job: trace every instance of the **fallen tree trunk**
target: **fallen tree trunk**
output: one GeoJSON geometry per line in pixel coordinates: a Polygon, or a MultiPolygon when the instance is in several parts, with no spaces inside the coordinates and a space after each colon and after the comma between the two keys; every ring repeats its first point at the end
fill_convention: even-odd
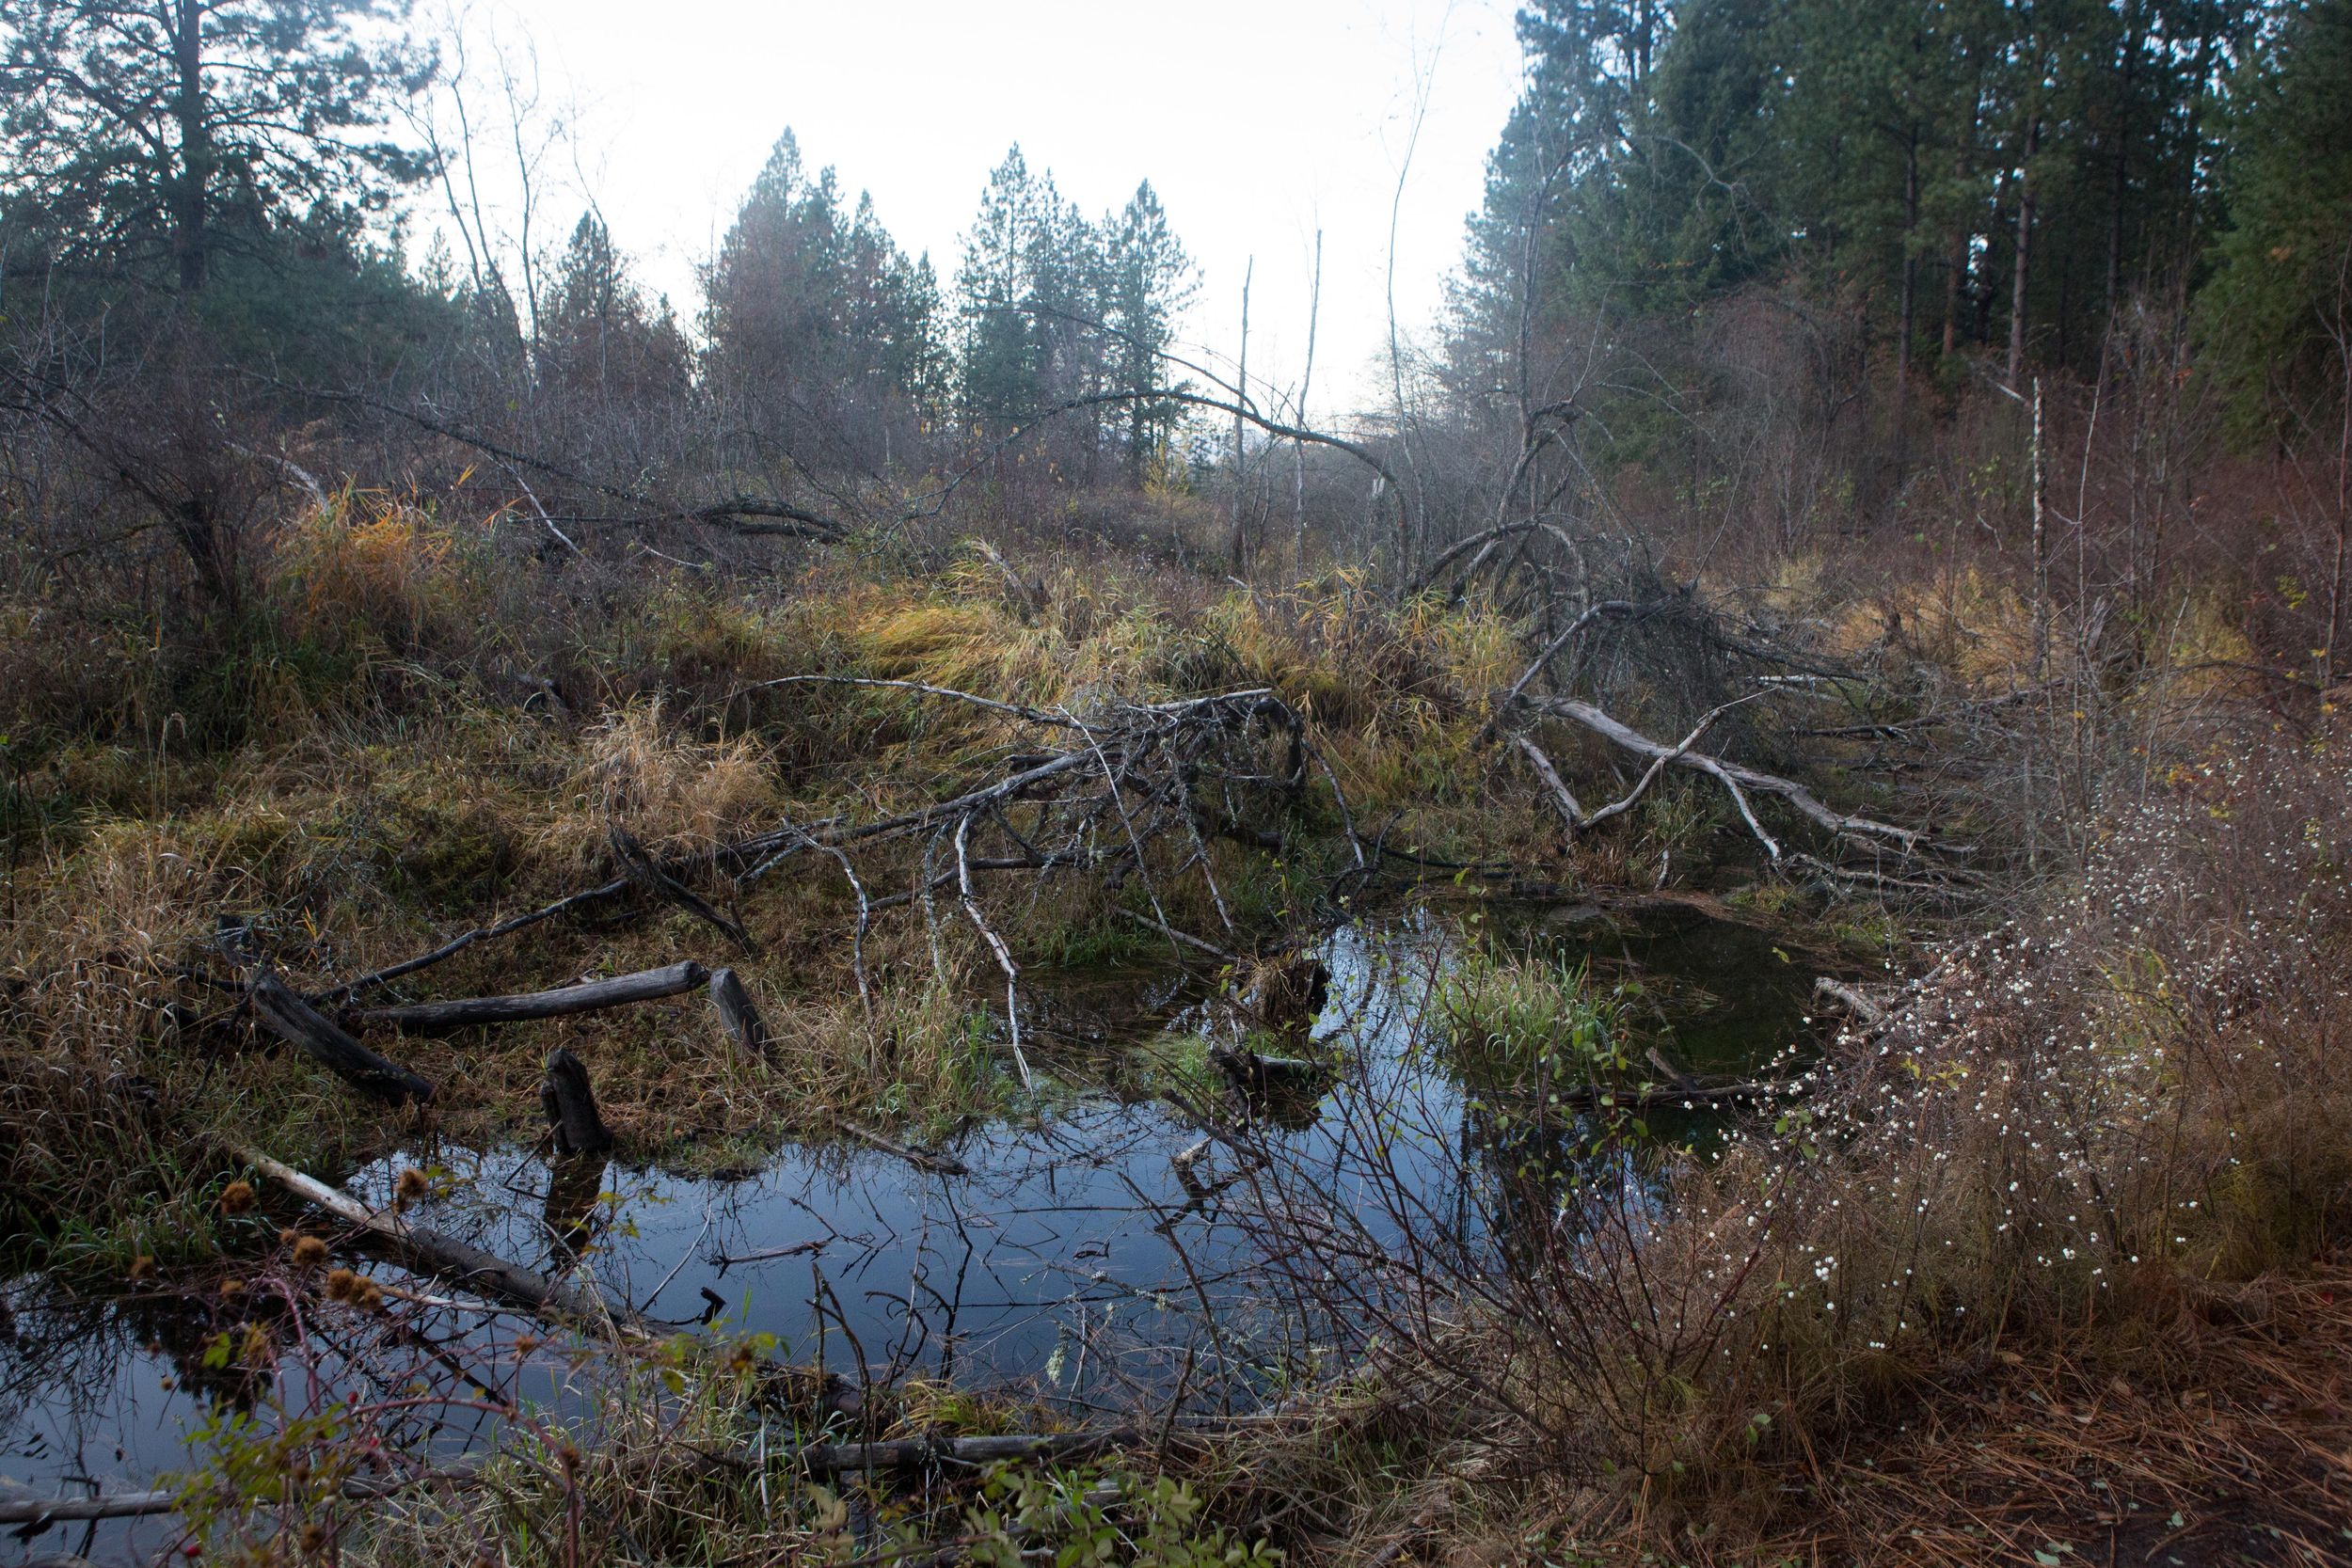
{"type": "Polygon", "coordinates": [[[253,1016],[267,1031],[293,1044],[361,1091],[392,1102],[431,1101],[435,1086],[414,1071],[374,1053],[286,986],[254,944],[248,927],[224,921],[215,944],[241,974],[253,1016]]]}
{"type": "Polygon", "coordinates": [[[431,1033],[470,1026],[520,1022],[572,1015],[680,994],[705,985],[709,975],[700,963],[690,960],[663,968],[537,992],[361,1009],[350,1016],[365,1023],[391,1026],[405,1032],[431,1033]]]}
{"type": "Polygon", "coordinates": [[[515,1305],[541,1317],[576,1325],[610,1324],[636,1332],[639,1318],[632,1309],[592,1286],[584,1290],[543,1276],[465,1242],[413,1224],[395,1212],[370,1210],[352,1196],[249,1148],[231,1145],[229,1152],[288,1191],[384,1243],[402,1261],[423,1272],[447,1276],[484,1296],[515,1305]]]}

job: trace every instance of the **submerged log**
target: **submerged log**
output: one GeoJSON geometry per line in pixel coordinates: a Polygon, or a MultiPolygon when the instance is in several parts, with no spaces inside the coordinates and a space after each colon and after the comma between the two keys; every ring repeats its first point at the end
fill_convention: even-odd
{"type": "Polygon", "coordinates": [[[708,993],[715,1012],[731,1042],[745,1054],[761,1060],[768,1058],[773,1038],[742,982],[732,967],[723,967],[710,973],[708,993]]]}
{"type": "Polygon", "coordinates": [[[294,1045],[363,1092],[392,1102],[430,1101],[435,1090],[431,1083],[410,1069],[374,1053],[286,986],[255,946],[249,927],[224,919],[215,944],[241,975],[253,1016],[267,1031],[294,1045]]]}
{"type": "Polygon", "coordinates": [[[637,1314],[625,1304],[608,1297],[594,1287],[581,1289],[540,1275],[474,1245],[413,1224],[394,1211],[373,1211],[342,1192],[247,1147],[230,1145],[229,1152],[290,1192],[382,1242],[404,1262],[423,1272],[447,1276],[485,1297],[512,1304],[551,1320],[592,1325],[610,1322],[629,1331],[637,1327],[637,1314]]]}
{"type": "Polygon", "coordinates": [[[702,965],[690,960],[667,967],[532,993],[474,998],[363,1009],[350,1015],[365,1023],[389,1025],[405,1032],[430,1033],[469,1026],[529,1021],[571,1015],[675,995],[704,986],[708,976],[702,965]]]}
{"type": "Polygon", "coordinates": [[[585,1066],[568,1051],[559,1046],[547,1055],[541,1095],[543,1110],[554,1130],[556,1152],[560,1155],[590,1155],[605,1153],[613,1147],[613,1137],[601,1119],[585,1066]]]}
{"type": "Polygon", "coordinates": [[[899,1144],[856,1123],[845,1122],[842,1127],[854,1137],[879,1149],[896,1156],[928,1172],[946,1176],[960,1177],[971,1174],[967,1165],[949,1155],[899,1144]]]}

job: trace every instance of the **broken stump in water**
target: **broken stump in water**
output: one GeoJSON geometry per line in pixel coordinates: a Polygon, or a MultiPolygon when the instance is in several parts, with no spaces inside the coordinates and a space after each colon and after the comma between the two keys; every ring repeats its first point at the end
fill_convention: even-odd
{"type": "Polygon", "coordinates": [[[614,1139],[600,1118],[585,1066],[564,1048],[558,1047],[548,1055],[541,1093],[543,1108],[555,1132],[555,1147],[558,1154],[595,1154],[611,1150],[614,1139]]]}

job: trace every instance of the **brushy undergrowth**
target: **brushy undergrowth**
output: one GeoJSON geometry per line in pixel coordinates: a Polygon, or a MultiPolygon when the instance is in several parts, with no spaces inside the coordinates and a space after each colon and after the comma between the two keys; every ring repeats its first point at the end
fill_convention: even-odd
{"type": "MultiPolygon", "coordinates": [[[[1417,1278],[1418,1306],[1359,1397],[1411,1451],[1381,1487],[1352,1485],[1328,1464],[1285,1449],[1252,1462],[1263,1474],[1357,1497],[1346,1554],[1441,1532],[1574,1560],[1743,1562],[1854,1542],[1875,1455],[1930,1424],[1954,1443],[1976,1441],[1950,1391],[2004,1370],[2117,1386],[2119,1399],[2228,1379],[2229,1332],[2272,1318],[2267,1301],[2344,1244],[2352,1179],[2352,798],[2344,789],[2348,742],[2339,727],[2307,737],[2230,737],[2110,824],[2088,866],[1991,933],[1947,945],[1880,1024],[1849,1031],[1822,1060],[1781,1062],[1794,1091],[1671,1175],[1670,1200],[1628,1183],[1527,1180],[1515,1212],[1552,1214],[1494,1257],[1429,1214],[1415,1259],[1464,1259],[1457,1273],[1417,1278]]],[[[1582,974],[1473,958],[1450,984],[1449,1037],[1517,1059],[1582,1020],[1592,1002],[1582,974]]],[[[2301,1447],[2269,1428],[2272,1447],[2244,1457],[2249,1473],[2298,1474],[2301,1447]]],[[[2115,1498],[2169,1495],[2109,1449],[2115,1498]]],[[[1227,1502],[1245,1516],[1272,1505],[1261,1476],[1244,1471],[1227,1502]]]]}

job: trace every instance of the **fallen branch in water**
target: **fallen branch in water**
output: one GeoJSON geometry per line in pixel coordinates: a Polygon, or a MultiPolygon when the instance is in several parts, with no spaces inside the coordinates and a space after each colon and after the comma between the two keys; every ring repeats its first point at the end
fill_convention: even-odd
{"type": "Polygon", "coordinates": [[[614,1301],[594,1286],[581,1289],[540,1275],[471,1244],[409,1222],[396,1211],[373,1211],[348,1195],[246,1146],[229,1145],[229,1152],[294,1195],[381,1241],[405,1262],[426,1273],[451,1277],[477,1293],[519,1307],[538,1316],[578,1326],[612,1325],[627,1333],[639,1333],[637,1314],[624,1303],[614,1301]]]}
{"type": "Polygon", "coordinates": [[[843,1129],[857,1139],[930,1173],[955,1177],[970,1175],[969,1167],[951,1156],[910,1147],[893,1141],[857,1123],[843,1122],[843,1129]]]}

